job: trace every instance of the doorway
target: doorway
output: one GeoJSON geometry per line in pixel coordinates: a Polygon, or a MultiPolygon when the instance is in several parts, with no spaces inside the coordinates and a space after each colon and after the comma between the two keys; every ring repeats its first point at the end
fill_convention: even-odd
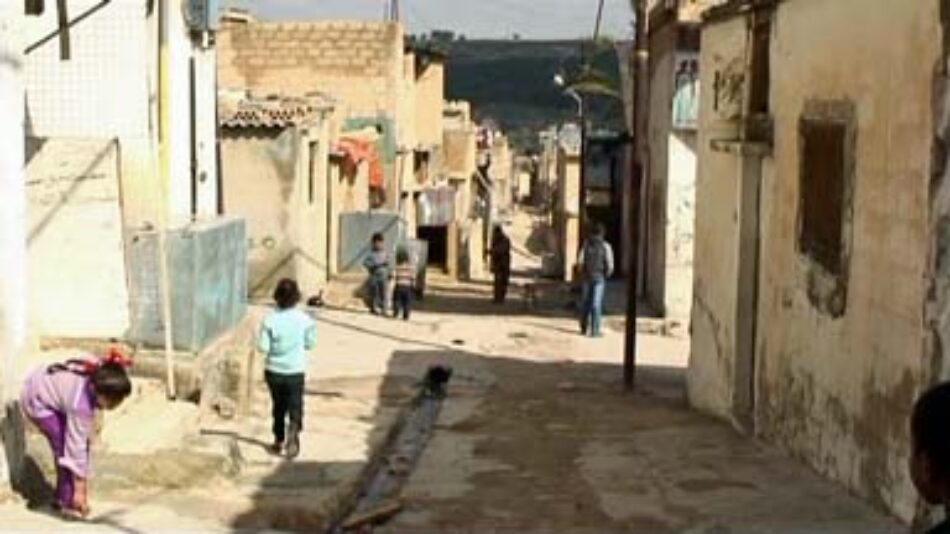
{"type": "Polygon", "coordinates": [[[419,226],[417,229],[417,238],[428,242],[428,267],[437,267],[443,269],[447,269],[448,247],[448,233],[447,226],[419,226]]]}

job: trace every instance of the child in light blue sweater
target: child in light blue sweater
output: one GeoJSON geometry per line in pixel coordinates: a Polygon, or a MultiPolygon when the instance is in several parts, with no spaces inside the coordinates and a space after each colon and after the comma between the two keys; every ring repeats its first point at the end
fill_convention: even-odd
{"type": "Polygon", "coordinates": [[[279,454],[284,451],[291,460],[298,455],[300,449],[299,434],[302,429],[304,384],[307,364],[307,352],[314,347],[316,339],[315,321],[308,315],[296,308],[301,298],[299,287],[294,280],[284,279],[279,282],[274,294],[277,308],[264,319],[258,337],[258,350],[266,356],[265,377],[272,400],[272,407],[274,443],[270,449],[273,454],[279,454]],[[287,416],[291,422],[289,432],[285,428],[287,416]]]}

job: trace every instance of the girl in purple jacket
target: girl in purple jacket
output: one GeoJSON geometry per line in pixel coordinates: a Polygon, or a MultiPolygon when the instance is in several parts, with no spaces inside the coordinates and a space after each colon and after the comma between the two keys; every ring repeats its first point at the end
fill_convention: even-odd
{"type": "Polygon", "coordinates": [[[48,439],[56,465],[57,479],[54,507],[67,515],[85,517],[89,514],[87,483],[90,474],[90,439],[94,431],[96,410],[102,409],[111,410],[120,404],[131,392],[131,383],[126,371],[129,361],[114,350],[106,359],[79,359],[36,369],[27,379],[21,395],[21,405],[25,414],[48,439]]]}

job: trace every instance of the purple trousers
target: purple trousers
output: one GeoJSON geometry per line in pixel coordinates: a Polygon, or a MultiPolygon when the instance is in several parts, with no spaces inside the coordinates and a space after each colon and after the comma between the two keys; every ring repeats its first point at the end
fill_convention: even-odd
{"type": "Polygon", "coordinates": [[[52,450],[57,476],[55,495],[56,504],[65,509],[71,509],[73,505],[74,489],[74,474],[69,470],[59,465],[59,459],[63,457],[65,448],[67,426],[65,414],[58,413],[44,418],[32,419],[41,432],[47,439],[52,450]]]}

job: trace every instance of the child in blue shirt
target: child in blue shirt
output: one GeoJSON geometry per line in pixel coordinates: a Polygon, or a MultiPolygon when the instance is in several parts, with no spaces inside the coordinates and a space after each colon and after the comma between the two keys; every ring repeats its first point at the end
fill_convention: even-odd
{"type": "Polygon", "coordinates": [[[296,308],[301,298],[301,293],[295,280],[284,279],[279,282],[274,294],[276,309],[267,316],[262,323],[257,342],[258,350],[266,356],[265,379],[271,395],[272,407],[274,443],[269,450],[274,454],[280,454],[283,450],[291,460],[300,453],[299,433],[302,429],[304,384],[307,364],[307,352],[314,347],[316,338],[315,322],[310,316],[296,308]],[[289,433],[285,428],[288,415],[290,422],[289,433]]]}

